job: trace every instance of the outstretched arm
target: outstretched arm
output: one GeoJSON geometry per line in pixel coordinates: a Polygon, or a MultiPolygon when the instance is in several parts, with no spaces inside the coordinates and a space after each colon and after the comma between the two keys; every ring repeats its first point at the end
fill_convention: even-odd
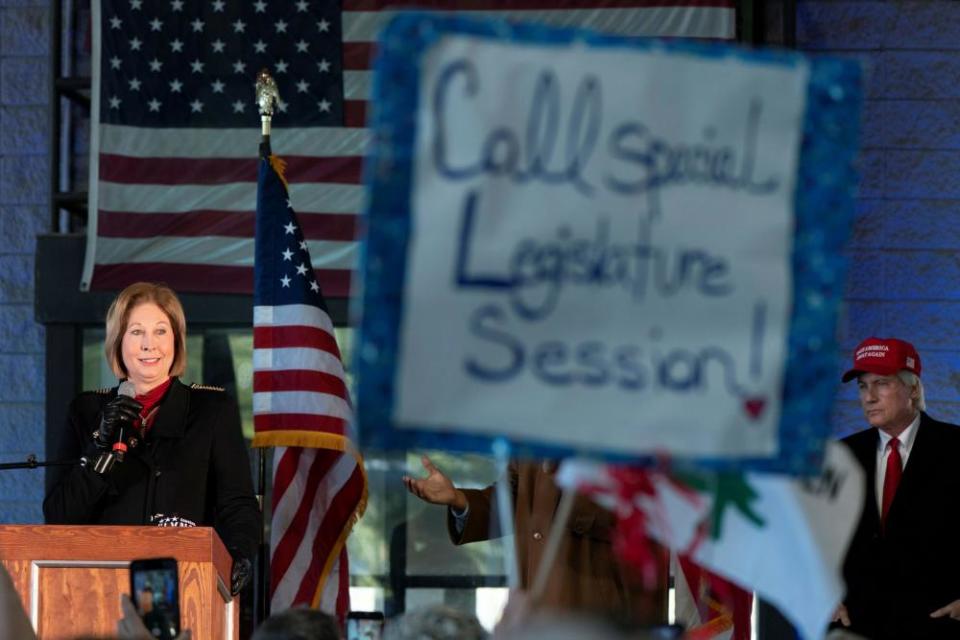
{"type": "Polygon", "coordinates": [[[447,506],[458,512],[463,512],[467,507],[468,503],[464,492],[456,488],[450,479],[437,468],[427,456],[423,455],[420,460],[428,475],[423,478],[415,478],[411,476],[404,476],[403,481],[408,491],[425,502],[447,506]]]}

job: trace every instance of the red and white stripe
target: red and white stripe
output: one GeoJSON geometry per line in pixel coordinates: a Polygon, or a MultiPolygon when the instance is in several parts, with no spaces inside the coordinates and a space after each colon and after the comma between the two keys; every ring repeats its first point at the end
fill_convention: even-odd
{"type": "Polygon", "coordinates": [[[273,514],[271,524],[271,611],[278,611],[297,605],[309,605],[343,617],[349,606],[349,572],[345,550],[345,541],[359,504],[363,502],[364,479],[362,469],[352,453],[332,450],[295,447],[278,447],[274,454],[273,514]]]}
{"type": "Polygon", "coordinates": [[[312,305],[255,306],[254,311],[254,382],[253,409],[256,433],[255,444],[259,446],[295,441],[304,446],[279,446],[275,449],[271,535],[271,609],[277,611],[297,605],[310,605],[343,616],[348,608],[349,569],[345,549],[346,538],[357,515],[364,509],[366,481],[361,463],[348,437],[352,413],[342,361],[330,318],[324,310],[312,305]]]}
{"type": "MultiPolygon", "coordinates": [[[[167,129],[156,131],[97,123],[95,116],[91,144],[88,244],[81,288],[118,289],[136,280],[163,280],[179,291],[250,293],[253,288],[253,235],[257,166],[250,129],[167,129]]],[[[731,39],[735,36],[735,0],[344,0],[342,18],[345,128],[283,128],[282,117],[277,117],[271,144],[288,162],[286,175],[322,290],[327,297],[344,297],[350,293],[350,274],[357,257],[356,244],[357,217],[363,206],[361,166],[368,135],[364,127],[371,84],[370,62],[374,39],[394,9],[415,7],[599,30],[629,36],[655,36],[731,39]]],[[[93,114],[100,110],[99,74],[94,74],[93,114]]],[[[94,47],[94,68],[99,68],[99,47],[94,47]]]]}
{"type": "MultiPolygon", "coordinates": [[[[278,431],[296,431],[345,437],[352,414],[346,383],[346,376],[331,320],[325,311],[312,305],[291,304],[280,306],[255,306],[254,311],[254,380],[253,407],[255,430],[260,440],[278,431]]],[[[317,441],[314,446],[326,446],[325,442],[317,441]]]]}

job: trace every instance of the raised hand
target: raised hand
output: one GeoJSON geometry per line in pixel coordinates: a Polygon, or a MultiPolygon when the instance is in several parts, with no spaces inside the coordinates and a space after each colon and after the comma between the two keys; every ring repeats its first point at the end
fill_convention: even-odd
{"type": "Polygon", "coordinates": [[[467,506],[466,496],[454,486],[450,479],[445,475],[424,454],[421,458],[421,462],[428,475],[424,478],[414,478],[410,476],[404,476],[403,481],[408,491],[419,498],[427,502],[452,507],[458,511],[463,511],[467,506]]]}
{"type": "Polygon", "coordinates": [[[831,620],[831,622],[838,622],[845,627],[849,627],[851,623],[848,612],[844,604],[842,603],[837,607],[831,620]]]}

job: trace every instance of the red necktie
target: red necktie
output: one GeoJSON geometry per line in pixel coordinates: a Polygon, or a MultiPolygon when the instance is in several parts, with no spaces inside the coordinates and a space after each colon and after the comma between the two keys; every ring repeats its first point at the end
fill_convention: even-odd
{"type": "Polygon", "coordinates": [[[899,440],[895,437],[887,443],[890,450],[887,460],[883,486],[882,497],[881,527],[884,526],[902,474],[902,461],[899,449],[899,440]]]}

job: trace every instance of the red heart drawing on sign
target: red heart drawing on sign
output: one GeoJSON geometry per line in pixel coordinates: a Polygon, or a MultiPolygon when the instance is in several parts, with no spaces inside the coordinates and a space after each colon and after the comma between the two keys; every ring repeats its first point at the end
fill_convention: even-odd
{"type": "Polygon", "coordinates": [[[760,397],[756,397],[754,398],[748,398],[744,400],[744,409],[751,419],[758,420],[765,407],[766,402],[764,398],[760,397]]]}

